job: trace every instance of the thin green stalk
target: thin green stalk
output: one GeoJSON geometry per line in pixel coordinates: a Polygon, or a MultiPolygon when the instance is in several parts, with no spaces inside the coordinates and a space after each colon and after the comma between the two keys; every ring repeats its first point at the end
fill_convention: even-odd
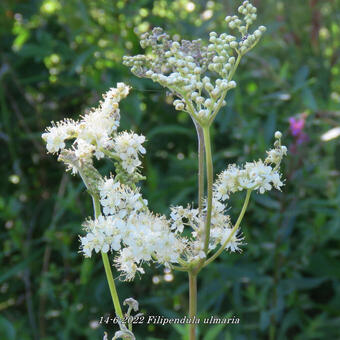
{"type": "Polygon", "coordinates": [[[207,207],[205,225],[205,235],[204,250],[207,255],[208,250],[210,235],[211,218],[212,208],[213,181],[213,167],[211,150],[211,146],[209,126],[204,126],[203,129],[205,149],[206,159],[207,182],[207,207]]]}
{"type": "Polygon", "coordinates": [[[242,221],[244,215],[248,206],[250,197],[252,190],[248,190],[246,196],[242,209],[236,223],[231,232],[229,236],[222,246],[220,247],[218,251],[207,260],[205,262],[203,266],[204,267],[214,261],[224,250],[226,246],[234,235],[238,229],[242,221]]]}
{"type": "MultiPolygon", "coordinates": [[[[102,258],[109,287],[112,298],[115,311],[116,315],[122,320],[124,318],[120,304],[119,299],[115,285],[111,268],[108,257],[109,256],[105,253],[101,252],[102,258]]],[[[92,195],[92,199],[94,208],[95,218],[99,217],[101,213],[100,204],[98,197],[92,195]]]]}
{"type": "Polygon", "coordinates": [[[198,205],[199,211],[201,214],[203,204],[204,192],[204,139],[202,127],[197,119],[197,115],[195,113],[195,109],[191,101],[187,98],[185,98],[189,112],[190,115],[194,123],[196,129],[198,142],[198,198],[198,205]]]}
{"type": "MultiPolygon", "coordinates": [[[[197,311],[197,274],[192,273],[194,272],[190,272],[188,273],[189,277],[189,318],[193,319],[196,315],[197,311]]],[[[189,327],[189,340],[195,340],[196,338],[196,324],[193,322],[191,322],[189,327]]]]}
{"type": "Polygon", "coordinates": [[[106,275],[110,290],[115,310],[116,313],[118,317],[122,320],[124,319],[123,315],[119,300],[119,299],[115,285],[111,268],[108,257],[109,256],[105,253],[101,252],[102,258],[104,265],[106,275]]]}
{"type": "Polygon", "coordinates": [[[201,213],[203,204],[204,194],[204,137],[202,127],[193,119],[197,134],[198,142],[198,208],[200,213],[201,213]]]}
{"type": "Polygon", "coordinates": [[[175,270],[180,271],[187,272],[188,270],[188,268],[186,267],[182,267],[174,265],[171,265],[171,268],[175,270]]]}

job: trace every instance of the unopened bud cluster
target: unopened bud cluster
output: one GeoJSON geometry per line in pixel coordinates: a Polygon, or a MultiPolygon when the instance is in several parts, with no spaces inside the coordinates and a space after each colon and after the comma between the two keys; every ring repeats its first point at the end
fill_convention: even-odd
{"type": "Polygon", "coordinates": [[[143,48],[151,47],[151,53],[146,55],[124,56],[124,64],[130,67],[132,72],[140,77],[149,78],[170,90],[177,98],[173,104],[177,110],[185,111],[192,115],[201,125],[212,121],[219,110],[225,103],[224,99],[228,90],[233,88],[237,85],[232,79],[241,58],[245,54],[256,45],[265,30],[265,26],[261,26],[252,33],[248,33],[248,28],[256,18],[256,8],[246,0],[239,8],[241,19],[237,16],[225,17],[230,29],[237,28],[241,36],[224,33],[219,35],[215,32],[210,33],[209,43],[206,47],[201,40],[188,41],[184,40],[178,41],[171,40],[168,34],[164,33],[161,28],[156,28],[150,33],[142,34],[140,43],[143,48]]]}

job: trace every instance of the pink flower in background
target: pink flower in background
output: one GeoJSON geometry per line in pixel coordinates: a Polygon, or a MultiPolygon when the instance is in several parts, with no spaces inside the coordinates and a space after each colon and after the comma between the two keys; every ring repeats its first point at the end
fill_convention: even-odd
{"type": "Polygon", "coordinates": [[[291,117],[289,118],[290,128],[291,133],[293,136],[297,136],[300,134],[301,134],[305,124],[305,116],[304,116],[300,118],[291,117]]]}
{"type": "Polygon", "coordinates": [[[307,134],[303,131],[305,126],[305,123],[307,116],[306,114],[302,114],[296,117],[291,117],[289,118],[290,128],[290,132],[292,136],[293,136],[295,140],[294,142],[291,146],[291,150],[294,154],[297,150],[297,146],[303,143],[308,141],[309,138],[307,134]]]}
{"type": "Polygon", "coordinates": [[[306,118],[307,118],[306,114],[302,114],[297,117],[290,117],[289,119],[290,127],[290,131],[293,137],[295,137],[296,141],[297,144],[301,144],[304,142],[308,141],[308,135],[303,131],[305,124],[306,118]]]}

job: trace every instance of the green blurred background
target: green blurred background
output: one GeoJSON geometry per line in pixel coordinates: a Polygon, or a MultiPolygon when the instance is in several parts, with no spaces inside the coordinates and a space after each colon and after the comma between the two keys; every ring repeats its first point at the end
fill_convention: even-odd
{"type": "MultiPolygon", "coordinates": [[[[143,185],[143,191],[154,211],[168,213],[170,204],[185,204],[196,200],[196,138],[192,123],[186,114],[175,112],[166,91],[151,81],[134,77],[122,63],[122,56],[141,53],[137,34],[159,26],[186,39],[207,38],[209,31],[225,32],[227,28],[223,20],[226,15],[235,12],[240,1],[140,0],[136,1],[84,0],[1,0],[0,5],[0,121],[1,166],[0,217],[1,221],[0,340],[57,339],[101,339],[106,329],[112,337],[117,327],[98,323],[101,317],[113,312],[102,263],[97,255],[86,261],[78,252],[81,222],[92,213],[91,202],[79,178],[67,174],[54,156],[45,154],[41,133],[50,122],[78,115],[97,103],[102,93],[122,80],[132,86],[133,92],[122,104],[122,128],[145,134],[148,140],[144,168],[147,179],[143,185]]],[[[340,145],[339,141],[340,113],[340,0],[285,1],[257,0],[258,22],[269,28],[261,42],[242,62],[236,76],[238,87],[228,94],[228,104],[220,112],[213,130],[215,174],[225,168],[228,163],[261,158],[273,142],[273,132],[281,129],[290,152],[283,165],[286,184],[283,191],[253,196],[243,227],[246,245],[242,254],[226,254],[202,272],[199,278],[199,317],[233,315],[240,318],[240,325],[200,326],[201,340],[219,339],[340,339],[340,145]],[[298,136],[294,136],[288,120],[293,117],[306,123],[298,136]]],[[[165,273],[162,267],[150,266],[144,276],[132,283],[116,282],[121,299],[133,296],[139,300],[142,310],[147,315],[184,316],[188,308],[186,275],[181,273],[165,273]]],[[[184,339],[182,327],[136,325],[137,339],[184,339]]],[[[234,221],[242,203],[243,195],[235,195],[229,203],[234,221]]],[[[99,165],[103,172],[112,170],[111,163],[102,161],[99,165]]]]}

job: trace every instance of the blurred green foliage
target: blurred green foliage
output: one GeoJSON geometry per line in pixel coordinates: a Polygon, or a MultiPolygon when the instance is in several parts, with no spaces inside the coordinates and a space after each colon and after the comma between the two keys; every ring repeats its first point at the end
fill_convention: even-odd
{"type": "MultiPolygon", "coordinates": [[[[0,200],[1,238],[0,307],[0,340],[51,339],[101,339],[105,328],[112,337],[116,328],[112,325],[98,325],[101,316],[113,313],[102,264],[97,256],[85,261],[78,252],[80,227],[85,217],[92,214],[90,200],[79,179],[68,175],[52,155],[46,155],[40,135],[50,121],[78,115],[97,103],[101,93],[120,80],[133,86],[132,94],[122,104],[122,127],[146,134],[148,141],[144,165],[147,178],[143,190],[153,210],[167,213],[169,205],[195,201],[197,161],[195,131],[187,114],[175,112],[165,91],[150,81],[135,78],[121,63],[123,55],[141,53],[137,33],[161,26],[172,34],[191,39],[206,38],[209,31],[226,32],[223,18],[237,9],[238,1],[141,0],[137,1],[83,0],[1,0],[0,7],[0,98],[1,187],[0,200]]],[[[242,162],[263,156],[276,130],[284,131],[284,141],[292,151],[284,165],[286,184],[283,191],[263,195],[254,195],[243,226],[246,245],[243,254],[227,254],[203,271],[199,278],[199,317],[235,315],[241,324],[200,326],[201,338],[206,340],[221,339],[340,339],[340,303],[340,150],[339,137],[324,142],[321,137],[325,132],[340,125],[340,0],[285,1],[277,0],[257,0],[258,22],[269,27],[264,39],[240,66],[236,76],[238,87],[229,94],[227,106],[220,112],[213,133],[215,174],[231,162],[242,162]],[[289,131],[288,118],[302,112],[306,114],[307,141],[298,146],[289,131]]],[[[117,283],[121,299],[131,296],[137,298],[145,315],[184,316],[188,308],[186,275],[175,273],[170,283],[162,268],[153,267],[133,283],[117,283]]],[[[186,339],[183,327],[136,325],[137,339],[186,339]]],[[[230,202],[232,217],[239,211],[243,197],[235,195],[230,202]]],[[[113,164],[102,162],[100,166],[103,172],[109,172],[113,164]]]]}

